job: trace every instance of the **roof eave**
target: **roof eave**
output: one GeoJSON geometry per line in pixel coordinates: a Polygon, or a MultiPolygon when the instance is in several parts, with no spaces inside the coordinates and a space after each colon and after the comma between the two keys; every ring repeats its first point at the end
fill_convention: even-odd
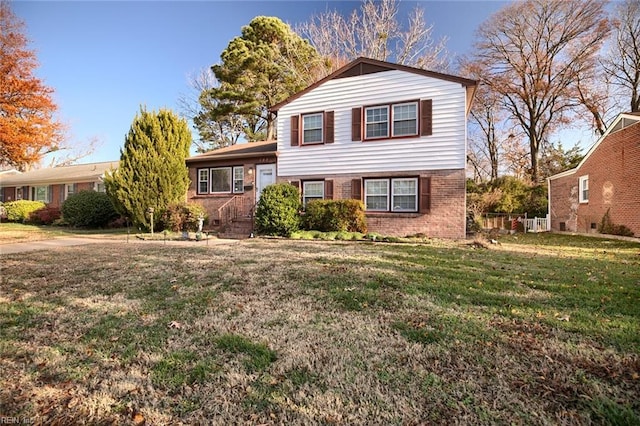
{"type": "Polygon", "coordinates": [[[277,156],[277,151],[265,151],[267,152],[251,153],[225,154],[217,155],[213,155],[206,157],[197,156],[186,159],[186,164],[196,163],[217,161],[221,160],[238,159],[267,156],[277,156]]]}

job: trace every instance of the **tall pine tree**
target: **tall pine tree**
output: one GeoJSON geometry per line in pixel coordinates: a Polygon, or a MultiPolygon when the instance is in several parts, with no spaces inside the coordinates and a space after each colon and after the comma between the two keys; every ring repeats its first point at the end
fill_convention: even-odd
{"type": "Polygon", "coordinates": [[[171,111],[163,109],[158,112],[148,112],[143,108],[136,116],[126,137],[124,147],[121,151],[121,155],[119,168],[105,178],[105,186],[117,210],[132,221],[134,225],[146,229],[150,228],[149,208],[154,208],[154,223],[159,218],[169,203],[183,201],[189,184],[188,171],[184,160],[188,157],[191,143],[191,135],[186,120],[180,118],[171,111]]]}
{"type": "Polygon", "coordinates": [[[225,146],[234,142],[216,128],[228,128],[230,123],[240,122],[244,137],[247,141],[270,140],[275,138],[276,115],[270,112],[269,108],[315,81],[309,77],[318,74],[317,69],[323,67],[323,61],[312,46],[293,31],[288,24],[275,17],[258,16],[242,29],[242,35],[231,40],[227,47],[221,54],[222,63],[211,66],[218,83],[215,87],[203,90],[199,98],[200,112],[193,118],[202,140],[209,142],[214,146],[225,146]]]}

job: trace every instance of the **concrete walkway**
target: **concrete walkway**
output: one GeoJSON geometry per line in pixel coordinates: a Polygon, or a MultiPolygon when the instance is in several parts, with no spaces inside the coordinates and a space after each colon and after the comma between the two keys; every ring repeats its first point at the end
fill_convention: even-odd
{"type": "Polygon", "coordinates": [[[67,247],[91,244],[111,244],[115,243],[124,244],[150,244],[171,246],[192,247],[198,247],[217,246],[227,244],[238,244],[239,240],[211,238],[207,241],[179,241],[169,240],[165,241],[161,240],[142,240],[134,237],[130,237],[128,242],[122,238],[69,237],[58,237],[50,239],[16,243],[0,244],[0,256],[11,254],[40,250],[50,250],[62,247],[67,247]]]}

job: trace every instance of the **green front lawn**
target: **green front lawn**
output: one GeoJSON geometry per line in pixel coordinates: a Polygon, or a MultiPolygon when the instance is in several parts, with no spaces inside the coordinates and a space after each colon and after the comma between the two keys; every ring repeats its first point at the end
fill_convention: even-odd
{"type": "Polygon", "coordinates": [[[1,263],[0,308],[0,364],[5,384],[0,390],[1,414],[37,419],[43,423],[127,424],[145,421],[149,424],[453,424],[639,424],[640,416],[640,244],[591,238],[541,234],[509,236],[486,248],[471,244],[436,241],[413,245],[360,242],[327,242],[254,239],[227,246],[170,247],[154,243],[109,244],[97,252],[89,246],[4,256],[1,263]]]}

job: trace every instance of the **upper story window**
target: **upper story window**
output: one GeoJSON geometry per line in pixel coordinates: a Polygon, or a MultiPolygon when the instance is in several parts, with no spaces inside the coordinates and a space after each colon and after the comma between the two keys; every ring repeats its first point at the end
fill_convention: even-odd
{"type": "Polygon", "coordinates": [[[589,200],[589,176],[587,175],[585,176],[581,176],[579,179],[579,202],[582,203],[587,203],[589,200]]]}
{"type": "Polygon", "coordinates": [[[236,167],[223,167],[202,169],[198,169],[198,180],[197,193],[202,194],[242,193],[244,190],[244,169],[241,165],[236,167]]]}
{"type": "Polygon", "coordinates": [[[388,119],[389,111],[389,106],[378,106],[376,107],[371,107],[365,108],[365,120],[366,138],[383,138],[388,137],[389,117],[388,119]]]}
{"type": "Polygon", "coordinates": [[[302,115],[303,134],[303,138],[302,143],[305,144],[323,143],[323,113],[317,113],[315,114],[302,115]]]}
{"type": "Polygon", "coordinates": [[[433,132],[433,103],[431,99],[416,101],[406,101],[383,105],[351,108],[351,141],[357,141],[422,136],[431,136],[433,132]]]}
{"type": "Polygon", "coordinates": [[[392,114],[393,118],[392,127],[392,136],[412,136],[418,134],[418,106],[417,102],[410,102],[412,103],[394,105],[392,114]]]}

